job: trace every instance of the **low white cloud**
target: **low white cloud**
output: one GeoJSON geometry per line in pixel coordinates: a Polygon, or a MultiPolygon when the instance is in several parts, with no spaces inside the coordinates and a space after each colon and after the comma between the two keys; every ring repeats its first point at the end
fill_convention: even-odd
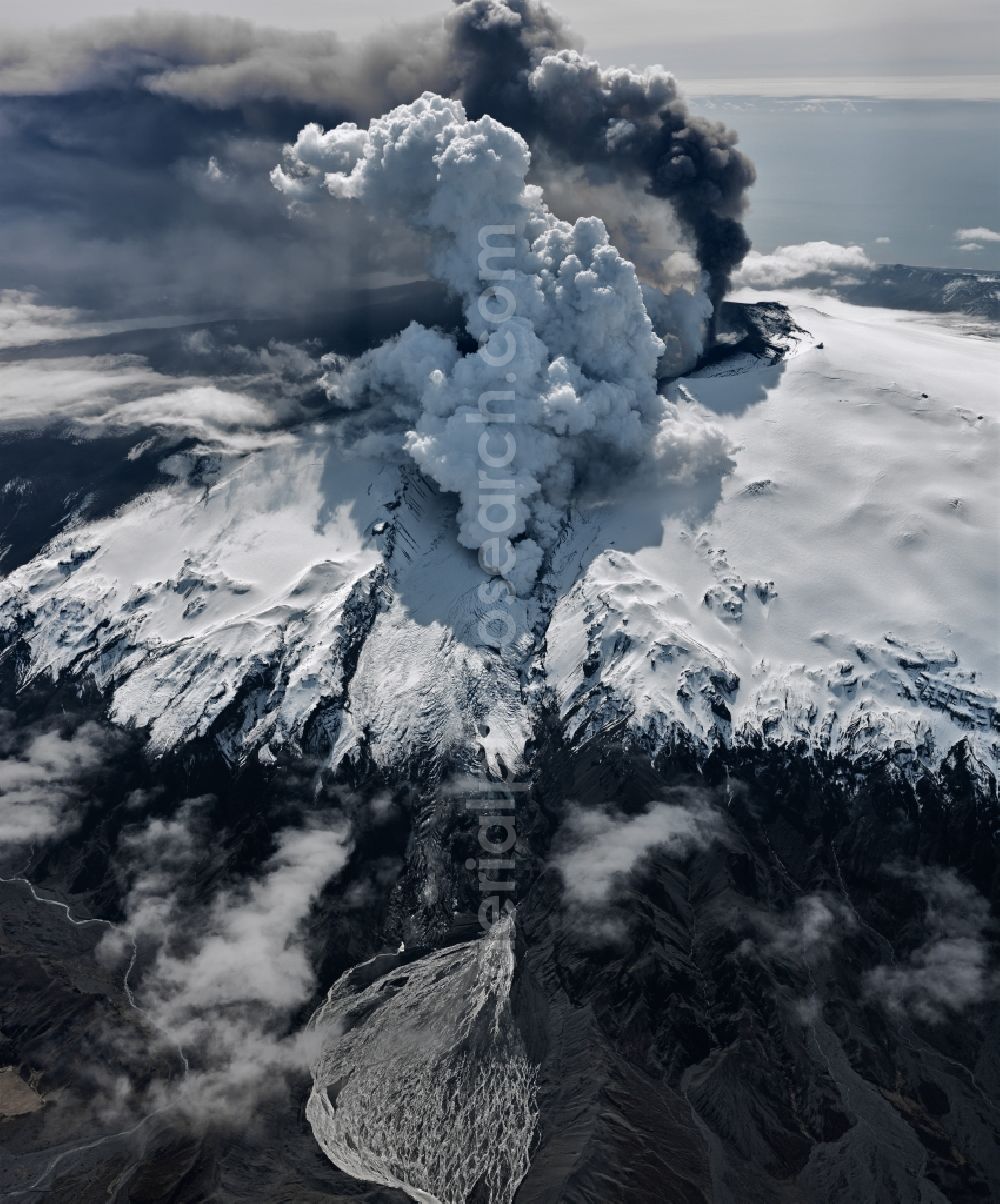
{"type": "Polygon", "coordinates": [[[981,227],[963,228],[955,231],[954,236],[955,241],[961,243],[991,243],[1000,242],[1000,232],[990,228],[979,226],[981,227]]]}
{"type": "Polygon", "coordinates": [[[47,839],[75,825],[77,818],[76,809],[85,800],[89,777],[101,767],[115,741],[115,734],[93,722],[83,723],[70,733],[51,728],[17,729],[10,712],[0,712],[0,847],[30,843],[47,839]]]}
{"type": "Polygon", "coordinates": [[[975,242],[967,242],[959,244],[958,249],[960,252],[971,253],[980,251],[984,249],[983,244],[975,242]]]}
{"type": "Polygon", "coordinates": [[[791,912],[785,916],[765,915],[758,918],[758,924],[766,939],[765,951],[770,955],[810,963],[815,963],[829,956],[844,934],[855,926],[855,917],[849,908],[839,899],[822,893],[812,893],[797,900],[791,912]]]}
{"type": "Polygon", "coordinates": [[[891,243],[891,237],[884,235],[878,236],[875,240],[876,244],[883,245],[887,245],[891,243]]]}
{"type": "MultiPolygon", "coordinates": [[[[153,818],[138,832],[124,834],[121,841],[121,852],[138,870],[127,900],[128,926],[131,933],[161,943],[169,937],[176,918],[177,888],[202,851],[194,829],[198,813],[209,798],[185,800],[171,819],[153,818]]],[[[129,807],[147,805],[154,796],[140,789],[129,796],[127,803],[129,807]]],[[[117,939],[112,936],[107,939],[112,943],[117,939]]]]}
{"type": "Polygon", "coordinates": [[[221,341],[208,328],[177,336],[186,363],[194,368],[181,376],[155,371],[142,356],[110,352],[103,354],[59,354],[52,345],[78,339],[112,335],[135,329],[160,329],[191,321],[187,318],[96,321],[80,310],[49,305],[34,293],[0,289],[0,348],[10,356],[0,363],[0,427],[17,430],[70,422],[86,433],[125,432],[153,427],[243,449],[280,438],[278,425],[303,417],[302,398],[320,390],[322,367],[307,348],[272,339],[266,347],[254,349],[221,341]]]}
{"type": "Polygon", "coordinates": [[[562,850],[552,859],[563,876],[568,899],[582,904],[595,905],[607,900],[617,882],[621,882],[637,864],[655,848],[680,857],[692,851],[705,848],[722,835],[722,817],[696,792],[676,791],[677,802],[653,802],[644,814],[629,816],[608,810],[572,806],[561,834],[562,850]]]}
{"type": "MultiPolygon", "coordinates": [[[[314,976],[305,941],[304,924],[323,887],[346,865],[350,844],[345,824],[329,821],[278,833],[275,850],[259,878],[239,887],[221,890],[205,910],[186,908],[178,901],[184,880],[203,854],[199,815],[204,800],[192,800],[170,820],[154,820],[122,847],[140,867],[127,901],[127,920],[123,928],[144,948],[153,945],[154,957],[132,989],[165,1049],[182,1049],[190,1065],[182,1078],[152,1085],[152,1103],[176,1107],[187,1113],[224,1121],[246,1118],[261,1095],[281,1083],[286,1072],[307,1067],[316,1051],[316,1036],[287,1031],[289,1018],[314,990],[314,976]]],[[[107,955],[120,957],[122,933],[107,936],[107,955]]]]}
{"type": "Polygon", "coordinates": [[[734,287],[767,287],[804,281],[816,277],[830,279],[856,271],[866,271],[874,266],[861,246],[854,244],[848,246],[822,241],[777,247],[770,255],[750,251],[740,269],[733,277],[734,287]]]}
{"type": "Polygon", "coordinates": [[[867,992],[893,1011],[908,1012],[928,1022],[940,1022],[953,1013],[985,999],[990,990],[985,933],[989,920],[989,904],[972,886],[963,882],[952,869],[925,869],[909,875],[925,897],[928,939],[901,962],[877,967],[866,976],[867,992]]]}
{"type": "Polygon", "coordinates": [[[310,400],[322,393],[323,366],[312,344],[296,345],[273,338],[264,347],[249,347],[227,341],[206,328],[173,336],[185,372],[177,376],[153,369],[143,356],[113,352],[102,354],[62,354],[71,348],[53,345],[72,339],[112,334],[135,328],[177,325],[168,319],[95,323],[80,311],[43,304],[35,294],[0,289],[0,351],[8,352],[0,363],[0,431],[20,432],[70,424],[75,438],[157,431],[174,436],[190,436],[214,448],[243,453],[287,441],[289,426],[316,417],[310,400]]]}

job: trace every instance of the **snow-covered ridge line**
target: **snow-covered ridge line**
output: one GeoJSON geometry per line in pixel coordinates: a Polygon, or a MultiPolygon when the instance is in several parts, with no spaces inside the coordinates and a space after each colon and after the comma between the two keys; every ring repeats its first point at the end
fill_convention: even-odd
{"type": "MultiPolygon", "coordinates": [[[[967,738],[990,763],[995,763],[1000,716],[996,695],[977,684],[975,672],[963,670],[954,651],[932,645],[921,647],[887,634],[876,644],[816,633],[814,663],[776,663],[762,656],[743,680],[724,648],[701,641],[696,624],[671,612],[669,600],[651,588],[638,606],[628,597],[628,585],[580,581],[557,608],[549,629],[548,680],[556,692],[567,738],[581,743],[625,719],[653,754],[682,740],[706,755],[716,749],[768,746],[817,752],[856,761],[888,756],[902,768],[936,768],[955,742],[967,738]]],[[[720,607],[724,622],[741,622],[744,604],[763,615],[775,598],[773,582],[735,585],[731,579],[705,593],[704,607],[720,607]]],[[[608,558],[614,568],[622,568],[621,556],[608,558]]]]}
{"type": "Polygon", "coordinates": [[[26,682],[39,675],[92,681],[107,692],[112,718],[148,728],[154,752],[211,736],[230,760],[319,752],[335,764],[363,755],[386,767],[458,761],[500,771],[517,765],[543,711],[555,706],[569,739],[579,741],[624,722],[652,753],[680,742],[700,750],[760,743],[863,760],[889,756],[906,771],[938,766],[955,742],[968,737],[991,765],[998,761],[1000,666],[988,619],[996,590],[996,519],[990,493],[998,430],[994,381],[1000,367],[1000,347],[927,322],[824,299],[794,317],[812,336],[795,340],[785,361],[745,356],[735,376],[707,370],[678,383],[671,396],[680,413],[708,410],[740,450],[731,476],[687,486],[644,477],[569,514],[535,595],[515,603],[522,639],[501,657],[478,643],[480,570],[453,538],[454,505],[411,467],[345,456],[322,429],[304,429],[281,443],[217,464],[207,480],[196,455],[175,464],[175,483],[102,520],[68,529],[0,588],[0,628],[26,682]]]}

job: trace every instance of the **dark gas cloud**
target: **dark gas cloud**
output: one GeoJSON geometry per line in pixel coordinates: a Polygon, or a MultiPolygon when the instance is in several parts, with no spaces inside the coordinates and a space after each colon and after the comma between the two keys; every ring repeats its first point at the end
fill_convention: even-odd
{"type": "Polygon", "coordinates": [[[229,19],[143,14],[47,36],[8,37],[0,53],[0,146],[6,166],[0,185],[0,259],[5,287],[40,289],[47,300],[109,312],[263,314],[315,313],[334,289],[357,280],[389,281],[423,275],[423,250],[415,239],[387,229],[377,241],[364,236],[361,215],[348,206],[290,224],[266,176],[282,147],[308,121],[362,123],[427,89],[459,98],[472,118],[488,112],[526,137],[538,181],[575,180],[551,201],[556,212],[574,219],[573,197],[584,196],[648,278],[658,283],[677,270],[676,252],[693,252],[710,277],[710,295],[717,300],[748,245],[739,217],[753,169],[725,128],[689,114],[667,72],[606,71],[577,53],[573,38],[549,9],[528,0],[467,0],[432,22],[388,33],[359,47],[346,46],[333,34],[295,34],[229,19]],[[663,201],[664,220],[650,217],[650,198],[663,201]]]}
{"type": "Polygon", "coordinates": [[[377,273],[377,247],[366,253],[366,241],[357,237],[358,215],[346,212],[304,234],[301,226],[290,224],[266,177],[284,137],[296,124],[268,110],[261,118],[236,112],[206,113],[185,102],[133,89],[118,93],[100,92],[0,99],[0,145],[7,168],[0,183],[0,257],[5,287],[38,289],[46,300],[105,313],[259,314],[300,313],[357,275],[377,273]]]}
{"type": "Polygon", "coordinates": [[[310,112],[324,111],[328,117],[362,115],[387,103],[402,102],[442,79],[449,49],[441,21],[414,25],[372,39],[361,46],[345,46],[333,31],[302,33],[254,26],[250,21],[220,17],[202,17],[181,13],[139,13],[130,18],[100,21],[54,33],[7,36],[0,52],[0,94],[32,96],[146,91],[206,109],[231,110],[247,104],[262,118],[265,106],[307,107],[310,112]]]}
{"type": "MultiPolygon", "coordinates": [[[[376,244],[361,235],[361,214],[348,210],[316,222],[290,223],[267,178],[280,147],[310,117],[341,121],[381,105],[386,95],[405,97],[423,80],[382,68],[383,61],[402,58],[389,44],[349,56],[333,35],[304,37],[229,20],[141,15],[126,21],[101,22],[51,37],[8,39],[0,54],[0,147],[7,167],[0,182],[0,260],[4,287],[38,289],[46,300],[107,313],[289,315],[313,313],[359,277],[382,282],[421,274],[420,250],[387,237],[376,244]],[[363,95],[368,76],[377,82],[368,98],[363,95]]],[[[412,60],[431,67],[431,55],[412,60]]]]}
{"type": "MultiPolygon", "coordinates": [[[[593,184],[621,180],[637,191],[670,201],[683,225],[690,231],[699,262],[710,275],[712,301],[720,301],[731,274],[750,246],[740,220],[746,190],[755,179],[751,161],[735,148],[736,135],[721,124],[693,116],[679,97],[673,77],[657,67],[646,71],[605,70],[567,45],[571,40],[546,8],[530,0],[469,0],[457,7],[453,35],[460,65],[460,94],[471,117],[488,113],[520,132],[531,143],[535,158],[555,170],[568,164],[583,165],[593,184]]],[[[624,213],[602,213],[616,238],[624,213]]]]}

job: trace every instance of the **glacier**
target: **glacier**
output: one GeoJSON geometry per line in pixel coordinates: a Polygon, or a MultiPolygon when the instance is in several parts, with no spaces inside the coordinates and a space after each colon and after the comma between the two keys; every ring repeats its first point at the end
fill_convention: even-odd
{"type": "Polygon", "coordinates": [[[464,1204],[478,1186],[483,1204],[511,1204],[529,1165],[529,1152],[537,1120],[535,1068],[528,1058],[509,1003],[515,968],[513,919],[506,916],[483,939],[446,947],[414,960],[385,954],[351,970],[335,983],[309,1026],[325,1036],[306,1110],[315,1137],[332,1161],[358,1178],[402,1189],[421,1204],[464,1204]]]}

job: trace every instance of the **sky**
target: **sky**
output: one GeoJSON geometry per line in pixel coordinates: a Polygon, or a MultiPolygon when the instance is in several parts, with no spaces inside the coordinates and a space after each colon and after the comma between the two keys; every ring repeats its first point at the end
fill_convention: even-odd
{"type": "Polygon", "coordinates": [[[695,107],[739,130],[739,144],[757,166],[757,180],[750,192],[746,224],[755,249],[767,253],[779,246],[823,240],[847,246],[860,245],[873,261],[939,267],[1000,270],[1000,103],[928,100],[801,100],[729,97],[694,101],[695,107]],[[979,229],[987,234],[973,239],[968,232],[979,229]]]}
{"type": "MultiPolygon", "coordinates": [[[[946,6],[938,0],[756,0],[700,0],[696,3],[664,4],[649,0],[563,0],[555,6],[599,58],[622,63],[660,61],[685,82],[690,92],[782,94],[797,93],[1000,99],[1000,25],[994,0],[955,0],[946,6]]],[[[346,39],[356,39],[386,26],[442,12],[442,0],[377,0],[363,5],[336,0],[211,0],[207,3],[148,2],[138,6],[129,0],[19,0],[5,6],[0,26],[63,26],[93,17],[128,15],[138,7],[155,11],[177,10],[244,17],[260,23],[300,29],[333,28],[346,39]]]]}
{"type": "MultiPolygon", "coordinates": [[[[767,255],[779,247],[823,241],[862,248],[872,261],[1000,270],[1000,78],[992,0],[958,0],[948,9],[929,0],[759,0],[712,0],[673,6],[642,0],[555,0],[558,13],[602,64],[662,65],[675,74],[694,111],[718,118],[739,132],[740,146],[758,166],[744,222],[755,249],[767,255]]],[[[299,129],[291,114],[241,116],[235,130],[221,111],[176,109],[145,84],[113,103],[91,88],[76,98],[68,85],[47,96],[47,71],[73,80],[71,45],[83,48],[108,69],[106,35],[51,36],[96,19],[134,14],[133,0],[17,0],[0,8],[0,101],[13,116],[0,120],[0,150],[9,170],[0,179],[0,286],[38,289],[53,303],[127,313],[136,305],[152,313],[228,311],[233,297],[252,297],[270,312],[283,312],[354,269],[358,238],[329,234],[323,255],[302,241],[292,270],[286,207],[267,180],[283,143],[299,129]],[[277,256],[287,269],[257,280],[255,261],[277,256]],[[34,35],[3,42],[4,21],[34,35]],[[30,45],[26,75],[19,65],[17,41],[30,45]],[[88,171],[79,171],[84,146],[93,157],[88,171]]],[[[351,50],[351,42],[448,11],[448,0],[373,0],[364,6],[336,0],[196,0],[180,10],[197,18],[241,16],[265,27],[335,30],[335,35],[302,43],[264,35],[261,61],[236,74],[267,109],[260,72],[309,97],[296,120],[324,119],[319,98],[336,90],[383,92],[394,77],[351,50]],[[349,46],[337,66],[339,37],[349,46]]],[[[150,70],[167,70],[160,56],[186,52],[183,32],[179,51],[146,45],[150,70]]],[[[122,24],[109,40],[150,37],[147,25],[122,24]]],[[[151,0],[145,10],[164,15],[179,5],[151,0]]],[[[229,27],[216,33],[226,46],[245,40],[229,27]]],[[[413,98],[426,81],[392,101],[413,98]]],[[[365,264],[374,279],[384,265],[365,264]]],[[[396,43],[414,45],[409,32],[396,43]]]]}

